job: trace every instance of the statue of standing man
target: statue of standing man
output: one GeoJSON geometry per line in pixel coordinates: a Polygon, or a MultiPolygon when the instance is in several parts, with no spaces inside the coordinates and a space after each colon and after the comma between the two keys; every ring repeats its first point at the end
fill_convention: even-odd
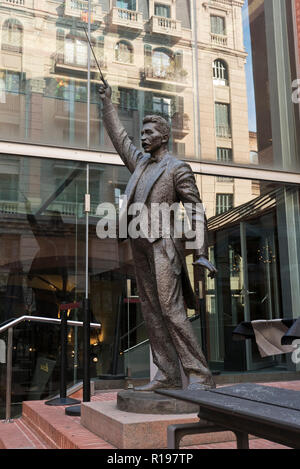
{"type": "MultiPolygon", "coordinates": [[[[180,362],[188,381],[188,389],[208,389],[216,387],[213,378],[186,314],[186,306],[195,309],[195,297],[190,283],[186,264],[183,240],[174,236],[174,227],[172,224],[169,237],[165,237],[160,225],[155,237],[130,238],[140,301],[155,364],[158,370],[152,381],[143,386],[135,387],[136,391],[147,392],[162,388],[182,388],[180,367],[180,362]]],[[[98,88],[103,105],[103,117],[106,128],[116,150],[132,175],[126,189],[127,207],[134,203],[141,203],[149,209],[147,223],[151,226],[151,204],[166,204],[170,207],[175,203],[189,204],[193,207],[190,218],[191,228],[200,230],[200,243],[195,252],[197,259],[195,264],[207,269],[211,278],[216,275],[216,268],[208,261],[206,227],[206,220],[194,175],[189,165],[172,156],[168,150],[170,127],[167,121],[158,115],[148,116],[144,118],[141,138],[144,154],[133,145],[126,132],[111,101],[112,90],[106,82],[98,88]]]]}

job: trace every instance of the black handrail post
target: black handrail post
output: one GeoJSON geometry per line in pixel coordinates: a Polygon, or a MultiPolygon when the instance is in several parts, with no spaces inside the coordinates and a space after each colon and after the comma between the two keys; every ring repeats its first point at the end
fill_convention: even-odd
{"type": "Polygon", "coordinates": [[[67,397],[67,343],[67,306],[61,305],[60,310],[61,321],[60,336],[61,341],[60,378],[60,397],[49,400],[45,402],[46,405],[55,406],[73,405],[81,403],[80,401],[72,398],[67,397]]]}

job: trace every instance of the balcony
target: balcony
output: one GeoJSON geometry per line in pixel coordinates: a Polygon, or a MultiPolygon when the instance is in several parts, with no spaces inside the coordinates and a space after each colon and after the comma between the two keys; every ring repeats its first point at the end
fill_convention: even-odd
{"type": "MultiPolygon", "coordinates": [[[[54,73],[59,72],[64,72],[70,75],[86,76],[87,72],[87,61],[81,62],[83,61],[70,60],[66,57],[64,53],[57,53],[52,56],[53,64],[52,68],[54,73]]],[[[103,70],[107,68],[107,64],[106,59],[102,58],[97,59],[100,67],[103,70]]],[[[98,68],[95,60],[91,57],[91,71],[98,74],[98,68]]],[[[95,75],[91,77],[95,80],[95,75]]]]}
{"type": "MultiPolygon", "coordinates": [[[[65,4],[64,15],[67,16],[79,18],[83,20],[83,21],[87,21],[86,14],[87,16],[89,2],[86,0],[65,0],[65,4]]],[[[93,22],[103,22],[103,17],[102,6],[98,4],[91,4],[91,16],[93,22]]]]}
{"type": "Polygon", "coordinates": [[[124,27],[140,31],[144,29],[143,21],[143,17],[142,13],[135,11],[119,8],[114,6],[111,11],[111,24],[114,26],[124,27]]]}
{"type": "Polygon", "coordinates": [[[12,201],[11,201],[0,200],[0,213],[3,214],[10,215],[14,215],[18,213],[18,202],[12,201]]]}
{"type": "Polygon", "coordinates": [[[14,6],[12,5],[19,6],[25,6],[25,0],[1,0],[0,4],[1,3],[6,4],[9,6],[14,6]]]}
{"type": "Polygon", "coordinates": [[[228,47],[228,40],[227,36],[218,34],[211,33],[211,44],[214,45],[221,47],[228,47]]]}
{"type": "MultiPolygon", "coordinates": [[[[79,123],[86,124],[87,108],[87,101],[75,101],[72,105],[72,112],[71,109],[70,101],[62,99],[55,99],[53,107],[53,117],[55,120],[66,121],[68,122],[71,118],[73,122],[79,123]]],[[[90,120],[93,122],[99,122],[99,105],[92,103],[90,109],[90,120]]]]}
{"type": "Polygon", "coordinates": [[[176,20],[168,18],[156,16],[152,16],[151,20],[150,21],[151,33],[154,34],[168,35],[168,36],[173,38],[174,39],[180,39],[182,36],[181,21],[176,20]]]}
{"type": "Polygon", "coordinates": [[[172,67],[161,68],[157,69],[157,67],[149,66],[142,69],[140,73],[141,75],[141,80],[144,82],[153,82],[157,83],[162,81],[163,82],[175,85],[179,85],[183,86],[186,85],[188,72],[184,69],[179,69],[177,70],[172,67]]]}

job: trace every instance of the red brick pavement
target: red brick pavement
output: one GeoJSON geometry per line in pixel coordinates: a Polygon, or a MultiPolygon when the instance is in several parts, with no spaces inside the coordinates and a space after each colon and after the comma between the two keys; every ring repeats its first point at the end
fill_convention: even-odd
{"type": "MultiPolygon", "coordinates": [[[[73,417],[65,415],[65,407],[55,407],[45,406],[44,401],[33,401],[24,405],[24,410],[22,418],[14,420],[10,423],[0,422],[0,449],[14,449],[18,448],[29,449],[52,449],[56,448],[71,449],[115,449],[114,447],[82,426],[80,421],[80,417],[73,417]],[[38,411],[38,420],[34,422],[34,409],[38,411]],[[42,420],[46,421],[46,426],[41,425],[42,420]],[[43,426],[44,430],[39,429],[43,426]]],[[[250,449],[288,449],[285,447],[275,443],[260,439],[250,439],[250,449]]],[[[236,445],[235,441],[230,442],[206,444],[190,447],[187,449],[235,449],[236,445]]],[[[117,392],[115,389],[113,392],[103,391],[98,392],[90,399],[93,401],[109,401],[116,400],[117,392]]],[[[300,391],[300,381],[293,381],[295,382],[262,383],[266,385],[300,391]]],[[[80,393],[76,393],[76,397],[81,398],[80,393]]]]}

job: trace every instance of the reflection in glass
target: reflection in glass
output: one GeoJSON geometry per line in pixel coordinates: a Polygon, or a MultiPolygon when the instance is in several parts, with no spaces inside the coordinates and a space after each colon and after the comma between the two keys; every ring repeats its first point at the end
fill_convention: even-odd
{"type": "Polygon", "coordinates": [[[300,270],[299,253],[300,231],[296,217],[299,210],[299,188],[295,186],[288,186],[260,181],[251,181],[234,179],[230,182],[207,176],[200,176],[198,181],[202,189],[202,197],[208,217],[209,241],[210,247],[209,254],[211,261],[215,263],[218,270],[217,278],[213,280],[206,278],[205,306],[206,310],[206,339],[208,346],[207,353],[212,367],[217,370],[234,371],[246,371],[266,368],[276,370],[278,366],[284,367],[286,356],[282,355],[262,359],[254,342],[234,342],[232,335],[234,328],[243,321],[264,320],[300,317],[297,306],[299,298],[299,289],[293,280],[294,275],[298,279],[300,270]],[[214,189],[216,196],[215,207],[212,203],[211,193],[214,189]],[[226,186],[228,194],[220,193],[226,186]]]}

